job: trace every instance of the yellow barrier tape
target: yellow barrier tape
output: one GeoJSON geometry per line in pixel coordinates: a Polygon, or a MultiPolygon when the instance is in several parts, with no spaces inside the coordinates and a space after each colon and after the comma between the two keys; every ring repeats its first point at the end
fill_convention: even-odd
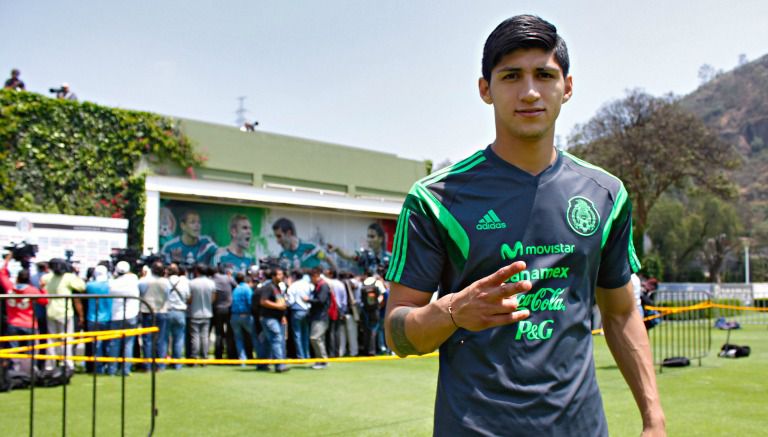
{"type": "MultiPolygon", "coordinates": [[[[40,354],[33,356],[35,360],[67,360],[87,362],[127,362],[139,364],[145,363],[195,365],[239,365],[306,364],[331,362],[363,362],[397,360],[402,358],[392,355],[386,355],[366,357],[354,357],[299,359],[248,359],[244,360],[234,359],[186,359],[160,358],[156,359],[109,357],[69,356],[40,354]]],[[[120,338],[124,336],[135,336],[159,331],[158,327],[148,327],[119,330],[97,331],[60,334],[22,335],[0,337],[0,342],[17,341],[42,340],[73,337],[86,337],[66,343],[72,345],[86,343],[98,340],[110,340],[120,338]]],[[[644,321],[652,320],[670,314],[713,308],[764,312],[768,312],[768,308],[759,308],[717,304],[707,301],[697,304],[679,307],[667,307],[645,306],[645,309],[657,311],[661,313],[645,317],[644,321]]],[[[22,353],[33,349],[37,350],[50,348],[63,345],[63,341],[15,348],[0,349],[0,358],[33,359],[31,355],[22,353]]],[[[405,358],[428,358],[439,356],[438,351],[420,356],[411,355],[405,358]]],[[[594,335],[603,334],[603,329],[597,329],[590,331],[594,335]]]]}
{"type": "MultiPolygon", "coordinates": [[[[298,364],[324,363],[386,361],[402,359],[393,355],[381,355],[383,356],[356,357],[297,359],[248,359],[244,360],[234,359],[186,359],[160,358],[153,361],[158,364],[179,364],[244,365],[298,364]]],[[[77,356],[49,355],[34,355],[35,360],[67,360],[87,362],[127,362],[139,364],[153,363],[152,359],[140,358],[105,357],[77,356]]],[[[0,351],[0,358],[32,359],[32,355],[17,353],[7,353],[0,351]]],[[[418,356],[409,356],[406,358],[429,358],[438,356],[437,352],[418,356]]]]}
{"type": "Polygon", "coordinates": [[[97,337],[101,335],[111,335],[118,332],[122,333],[126,333],[127,336],[136,335],[143,333],[159,332],[159,327],[154,327],[135,328],[120,330],[92,331],[85,331],[68,333],[46,334],[23,335],[7,336],[0,336],[0,342],[37,340],[41,340],[80,337],[97,337]],[[139,334],[132,333],[135,331],[140,331],[139,334]]]}

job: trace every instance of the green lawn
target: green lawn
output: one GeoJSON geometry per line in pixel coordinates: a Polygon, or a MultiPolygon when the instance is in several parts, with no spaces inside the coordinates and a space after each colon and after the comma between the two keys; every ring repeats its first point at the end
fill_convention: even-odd
{"type": "MultiPolygon", "coordinates": [[[[430,435],[437,367],[437,358],[356,363],[334,363],[326,370],[316,371],[300,366],[285,374],[257,372],[249,368],[211,366],[163,372],[157,375],[157,415],[155,435],[164,436],[322,435],[407,436],[430,435]]],[[[722,331],[713,331],[713,349],[702,365],[679,369],[666,369],[658,378],[670,436],[713,436],[756,435],[766,431],[765,407],[768,402],[768,327],[749,326],[732,334],[732,343],[751,345],[754,355],[743,359],[720,359],[715,354],[726,337],[722,331]]],[[[632,398],[605,345],[603,337],[595,337],[596,368],[612,436],[638,436],[640,431],[640,420],[632,398]]],[[[77,375],[68,389],[67,435],[91,435],[91,375],[77,375]]],[[[135,374],[126,380],[128,402],[126,436],[146,435],[149,430],[149,374],[135,374]]],[[[97,435],[119,435],[120,378],[98,377],[97,435]]],[[[0,435],[26,435],[28,431],[29,390],[0,393],[0,435]]],[[[36,390],[35,436],[61,435],[61,387],[36,390]]]]}

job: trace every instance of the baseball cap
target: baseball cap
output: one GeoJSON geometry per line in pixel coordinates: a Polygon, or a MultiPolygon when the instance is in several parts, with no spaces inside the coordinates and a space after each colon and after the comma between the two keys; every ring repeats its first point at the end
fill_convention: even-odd
{"type": "Polygon", "coordinates": [[[121,262],[118,262],[115,269],[116,273],[120,274],[124,274],[130,272],[130,266],[128,262],[124,261],[119,261],[121,262]]]}

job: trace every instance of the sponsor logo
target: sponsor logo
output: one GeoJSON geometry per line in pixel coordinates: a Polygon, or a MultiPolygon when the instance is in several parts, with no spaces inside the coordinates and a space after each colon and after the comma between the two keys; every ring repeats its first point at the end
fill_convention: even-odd
{"type": "Polygon", "coordinates": [[[568,224],[575,233],[582,236],[591,236],[596,232],[600,224],[600,216],[592,201],[582,196],[575,196],[569,200],[568,208],[566,216],[568,224]]]}
{"type": "Polygon", "coordinates": [[[511,260],[523,255],[539,255],[558,254],[562,253],[566,254],[574,252],[575,245],[561,244],[563,243],[548,245],[538,245],[524,246],[522,242],[518,241],[512,246],[506,243],[502,244],[501,249],[501,257],[505,260],[511,260]]]}
{"type": "Polygon", "coordinates": [[[553,328],[548,326],[554,323],[552,319],[548,320],[545,320],[537,324],[528,320],[525,320],[518,322],[518,329],[514,340],[520,340],[524,335],[527,340],[547,340],[551,338],[553,332],[553,328]]]}
{"type": "Polygon", "coordinates": [[[507,227],[506,223],[500,220],[496,213],[491,209],[480,219],[476,225],[476,229],[480,231],[488,230],[503,229],[507,227]]]}

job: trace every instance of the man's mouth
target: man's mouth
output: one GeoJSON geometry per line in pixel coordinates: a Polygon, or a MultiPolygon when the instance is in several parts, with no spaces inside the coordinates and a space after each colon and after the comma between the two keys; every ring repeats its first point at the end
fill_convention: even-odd
{"type": "Polygon", "coordinates": [[[516,114],[523,117],[535,117],[544,114],[545,110],[544,108],[526,108],[524,109],[519,109],[515,111],[516,114]]]}

